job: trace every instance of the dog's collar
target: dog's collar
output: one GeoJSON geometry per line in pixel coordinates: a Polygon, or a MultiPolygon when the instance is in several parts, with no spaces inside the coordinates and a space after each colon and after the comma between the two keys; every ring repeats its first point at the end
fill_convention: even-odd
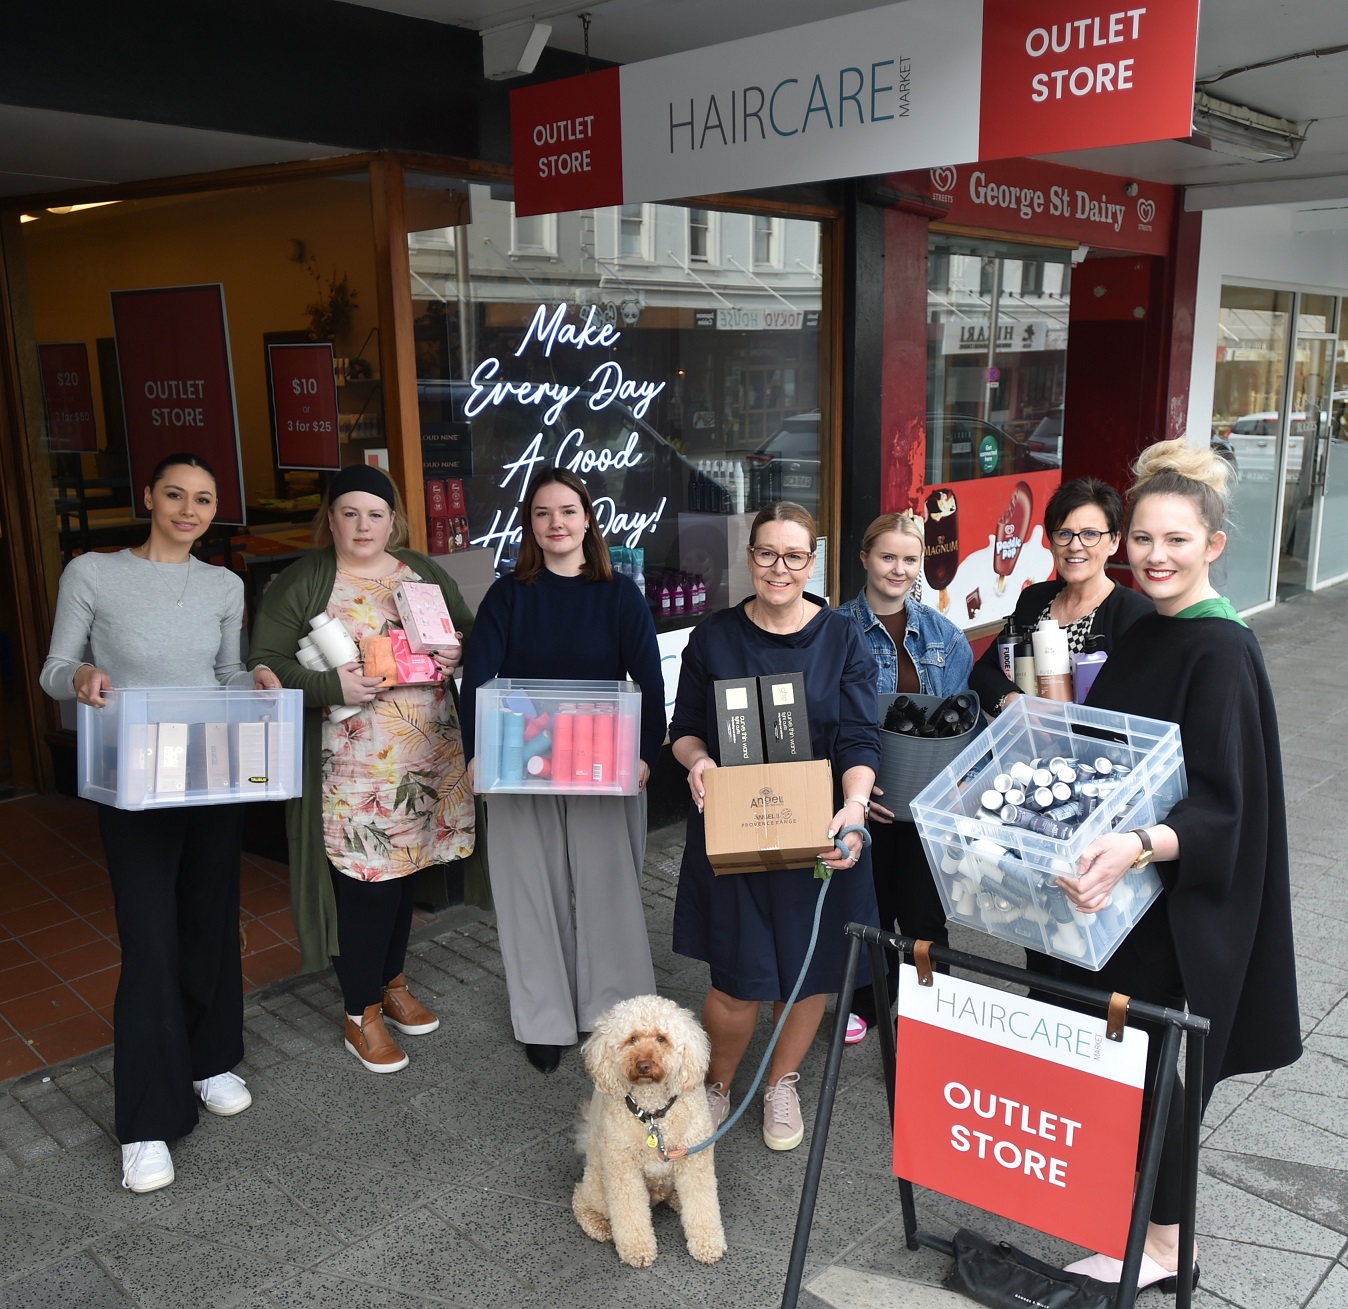
{"type": "Polygon", "coordinates": [[[676,1093],[663,1107],[657,1110],[647,1110],[640,1108],[629,1092],[625,1097],[625,1103],[631,1113],[644,1125],[650,1125],[654,1120],[663,1119],[679,1098],[676,1093]]]}

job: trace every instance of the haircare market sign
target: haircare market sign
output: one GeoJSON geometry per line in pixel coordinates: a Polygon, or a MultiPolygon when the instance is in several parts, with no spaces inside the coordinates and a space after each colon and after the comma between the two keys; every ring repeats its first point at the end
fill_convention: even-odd
{"type": "Polygon", "coordinates": [[[511,92],[516,212],[526,215],[1141,142],[1190,134],[1199,0],[1168,0],[1131,6],[1116,0],[906,0],[902,3],[511,92]]]}
{"type": "Polygon", "coordinates": [[[1145,1033],[1126,1027],[1122,1043],[1106,1040],[1106,1021],[939,973],[930,987],[919,986],[915,968],[905,964],[900,975],[894,1164],[896,1175],[1063,1239],[1121,1258],[1124,1253],[1133,1196],[1147,1041],[1145,1033]]]}

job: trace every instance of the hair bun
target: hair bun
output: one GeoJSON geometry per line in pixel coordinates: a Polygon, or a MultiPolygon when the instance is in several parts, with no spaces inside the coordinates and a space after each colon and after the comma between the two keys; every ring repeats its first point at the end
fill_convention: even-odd
{"type": "Polygon", "coordinates": [[[1207,446],[1193,446],[1182,438],[1153,443],[1141,452],[1132,468],[1136,479],[1130,493],[1134,500],[1147,484],[1166,473],[1207,487],[1218,495],[1225,503],[1228,498],[1228,484],[1231,469],[1229,463],[1207,446]]]}

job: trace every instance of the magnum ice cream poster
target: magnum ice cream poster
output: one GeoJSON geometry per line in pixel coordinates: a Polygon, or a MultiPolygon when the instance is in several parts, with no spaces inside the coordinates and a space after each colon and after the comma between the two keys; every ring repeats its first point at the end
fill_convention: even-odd
{"type": "Polygon", "coordinates": [[[997,624],[1012,612],[1023,587],[1054,576],[1054,561],[1042,527],[1043,507],[1061,480],[1059,471],[1042,472],[933,485],[924,489],[925,543],[924,600],[965,629],[997,624]]]}

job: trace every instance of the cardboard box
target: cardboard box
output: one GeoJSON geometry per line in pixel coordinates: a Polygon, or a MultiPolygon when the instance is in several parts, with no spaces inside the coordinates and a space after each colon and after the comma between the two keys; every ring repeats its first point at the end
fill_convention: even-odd
{"type": "Polygon", "coordinates": [[[184,723],[161,722],[158,726],[158,734],[156,755],[155,792],[159,798],[183,798],[187,789],[188,724],[184,723]]]}
{"type": "Polygon", "coordinates": [[[803,674],[797,672],[760,676],[758,680],[767,763],[790,763],[810,760],[813,756],[804,687],[803,674]]]}
{"type": "Polygon", "coordinates": [[[449,615],[443,594],[438,586],[428,583],[406,582],[395,589],[394,597],[411,652],[420,654],[457,649],[459,642],[449,615]]]}
{"type": "Polygon", "coordinates": [[[825,760],[785,764],[769,764],[710,769],[704,774],[706,847],[709,860],[716,874],[813,867],[816,856],[829,845],[827,832],[835,811],[831,765],[825,760]]]}
{"type": "Polygon", "coordinates": [[[764,753],[757,680],[753,678],[715,680],[714,689],[721,766],[739,766],[761,764],[768,762],[764,753]]]}
{"type": "Polygon", "coordinates": [[[227,792],[231,786],[231,776],[228,725],[223,722],[189,723],[188,778],[188,789],[195,791],[227,792]]]}
{"type": "Polygon", "coordinates": [[[266,738],[266,723],[261,721],[234,723],[230,725],[231,747],[235,786],[242,790],[253,788],[265,789],[268,781],[268,762],[266,738]]]}

